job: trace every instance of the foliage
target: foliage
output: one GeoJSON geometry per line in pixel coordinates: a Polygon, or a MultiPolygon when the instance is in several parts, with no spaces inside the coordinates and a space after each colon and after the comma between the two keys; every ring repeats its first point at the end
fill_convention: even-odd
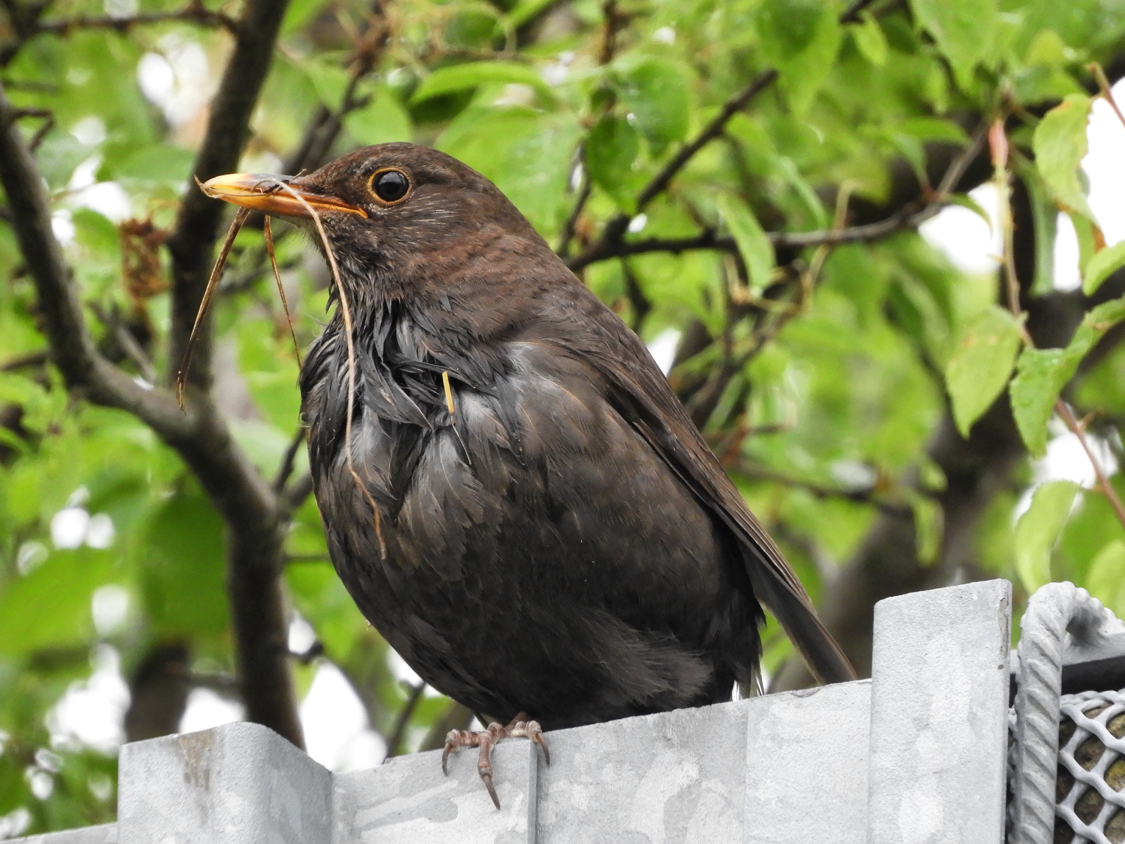
{"type": "MultiPolygon", "coordinates": [[[[290,0],[240,168],[251,172],[311,167],[357,145],[396,140],[433,144],[492,178],[594,289],[654,346],[681,341],[671,380],[758,515],[778,539],[816,599],[836,600],[828,586],[859,562],[881,519],[910,523],[912,547],[892,549],[895,566],[928,570],[930,584],[960,576],[1013,578],[1021,596],[1051,578],[1085,584],[1125,616],[1123,526],[1103,491],[1062,482],[1039,486],[1018,525],[1012,508],[1033,475],[1030,458],[989,470],[989,444],[973,445],[985,420],[1009,407],[1031,455],[1047,450],[1059,395],[1083,418],[1110,474],[1121,457],[1120,425],[1125,417],[1125,351],[1118,347],[1124,249],[1104,246],[1081,169],[1088,115],[1099,90],[1087,63],[1116,67],[1125,55],[1125,9],[1109,0],[922,0],[839,4],[825,0],[398,0],[290,0]],[[981,127],[1002,123],[1029,212],[1014,233],[1028,255],[1049,256],[1057,213],[1070,214],[1080,235],[1085,293],[1044,291],[1042,264],[1020,278],[1023,313],[1013,315],[996,274],[964,274],[916,233],[917,224],[993,176],[981,127]],[[968,470],[931,447],[949,417],[976,461],[968,470]],[[1070,330],[1041,349],[1027,344],[1037,307],[1070,330]],[[961,493],[980,502],[969,522],[943,518],[961,493]]],[[[111,647],[136,687],[143,659],[162,643],[188,645],[192,685],[237,673],[231,533],[234,525],[176,443],[124,409],[98,406],[50,364],[43,309],[9,204],[0,205],[0,836],[111,820],[113,755],[48,730],[59,698],[89,680],[93,658],[111,647]],[[124,594],[124,612],[104,610],[124,594]]],[[[174,328],[173,257],[167,248],[208,122],[206,104],[233,49],[239,4],[175,0],[9,0],[0,19],[0,80],[50,193],[54,233],[62,242],[97,352],[138,382],[162,390],[178,367],[167,338],[174,328]]],[[[239,450],[264,479],[275,479],[299,437],[298,359],[272,283],[260,227],[240,234],[217,297],[214,331],[214,398],[239,450]]],[[[285,586],[292,609],[312,625],[322,651],[356,685],[376,730],[389,737],[409,693],[387,668],[388,648],[363,621],[330,568],[315,503],[299,491],[306,464],[300,447],[280,486],[294,504],[285,537],[285,586]]],[[[325,273],[308,242],[276,226],[277,253],[301,348],[318,333],[327,300],[325,273]]],[[[443,700],[426,698],[410,714],[407,749],[446,711],[443,700]]],[[[789,652],[771,624],[765,666],[774,672],[789,652]]],[[[300,688],[314,670],[293,661],[300,688]]]]}

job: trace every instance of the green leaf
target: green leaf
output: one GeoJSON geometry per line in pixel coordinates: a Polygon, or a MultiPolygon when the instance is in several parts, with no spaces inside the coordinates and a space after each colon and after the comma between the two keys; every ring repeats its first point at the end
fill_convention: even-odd
{"type": "Polygon", "coordinates": [[[1088,151],[1087,126],[1092,100],[1083,93],[1067,96],[1062,103],[1047,113],[1036,128],[1033,137],[1033,147],[1037,167],[1052,195],[1067,210],[1073,210],[1093,219],[1080,174],[1080,163],[1088,151]]]}
{"type": "Polygon", "coordinates": [[[418,103],[430,98],[489,84],[521,84],[528,85],[549,96],[553,96],[552,89],[535,69],[530,66],[508,62],[492,61],[480,61],[439,68],[423,80],[412,96],[411,103],[418,103]]]}
{"type": "Polygon", "coordinates": [[[1109,276],[1125,264],[1125,241],[1121,241],[1113,246],[1105,248],[1095,253],[1089,261],[1084,270],[1083,291],[1086,295],[1092,295],[1109,276]]]}
{"type": "Polygon", "coordinates": [[[555,2],[555,0],[520,0],[508,11],[508,21],[513,30],[521,27],[528,22],[536,18],[555,2]]]}
{"type": "Polygon", "coordinates": [[[1043,484],[1035,490],[1030,507],[1020,518],[1016,526],[1015,541],[1016,570],[1024,587],[1029,593],[1052,581],[1050,561],[1052,550],[1070,513],[1080,486],[1070,481],[1054,481],[1043,484]]]}
{"type": "Polygon", "coordinates": [[[746,268],[751,288],[757,291],[764,289],[768,283],[770,275],[775,263],[775,257],[773,247],[753,212],[741,198],[731,193],[721,193],[717,199],[717,206],[730,232],[734,238],[746,268]]]}
{"type": "Polygon", "coordinates": [[[685,138],[690,124],[690,100],[684,71],[668,60],[648,57],[636,62],[625,63],[615,68],[612,79],[622,105],[633,117],[637,128],[649,143],[654,153],[658,154],[670,143],[681,141],[685,138]]]}
{"type": "MultiPolygon", "coordinates": [[[[239,369],[257,408],[272,426],[287,429],[299,425],[300,396],[294,388],[298,375],[296,356],[287,333],[279,340],[276,324],[268,320],[244,318],[237,325],[239,369]],[[282,348],[277,348],[280,341],[282,348]]],[[[268,454],[256,454],[251,456],[269,460],[268,454]]]]}
{"type": "Polygon", "coordinates": [[[990,306],[969,324],[946,366],[945,375],[956,424],[962,436],[968,437],[972,425],[991,406],[1008,382],[1020,344],[1019,324],[1009,312],[997,306],[990,306]]]}
{"type": "Polygon", "coordinates": [[[316,629],[318,638],[324,645],[329,655],[336,660],[346,660],[357,641],[361,640],[368,626],[331,565],[326,561],[322,563],[308,563],[292,564],[286,568],[285,579],[291,591],[292,599],[300,612],[316,629]]]}
{"type": "Polygon", "coordinates": [[[953,194],[947,197],[947,202],[951,205],[956,205],[965,208],[978,216],[988,225],[991,231],[992,224],[992,220],[988,212],[968,194],[953,194]]]}
{"type": "Polygon", "coordinates": [[[345,126],[353,138],[365,145],[371,145],[388,142],[412,140],[413,134],[412,122],[408,113],[399,100],[384,86],[380,86],[372,96],[370,102],[362,108],[351,112],[344,119],[345,126]]]}
{"type": "Polygon", "coordinates": [[[786,156],[782,156],[777,159],[778,171],[778,176],[784,179],[793,190],[796,195],[809,219],[807,225],[811,228],[824,228],[831,224],[831,218],[822,201],[811,184],[804,176],[793,160],[786,156]]]}
{"type": "Polygon", "coordinates": [[[909,490],[906,497],[911,508],[914,520],[918,561],[925,566],[932,565],[937,559],[940,549],[943,530],[943,511],[940,505],[934,498],[914,490],[909,490]]]}
{"type": "Polygon", "coordinates": [[[632,168],[640,150],[640,138],[638,132],[626,119],[612,115],[606,115],[600,119],[588,136],[585,147],[585,163],[591,179],[618,203],[621,209],[630,215],[636,213],[636,197],[639,179],[632,168]]]}
{"type": "Polygon", "coordinates": [[[303,28],[314,20],[317,15],[323,12],[323,0],[292,0],[287,8],[282,27],[282,34],[287,36],[303,28]]]}
{"type": "Polygon", "coordinates": [[[964,88],[971,84],[974,67],[982,60],[990,56],[998,22],[997,0],[910,0],[917,23],[930,33],[953,67],[959,85],[964,88]]]}
{"type": "Polygon", "coordinates": [[[225,560],[222,522],[210,503],[199,494],[181,493],[162,503],[149,519],[139,538],[137,553],[145,608],[158,631],[166,635],[202,634],[216,636],[222,634],[228,626],[227,596],[225,586],[225,560]]]}
{"type": "MultiPolygon", "coordinates": [[[[71,133],[61,132],[56,129],[48,132],[36,150],[36,158],[40,173],[52,190],[58,190],[66,187],[78,166],[95,152],[94,148],[81,143],[71,133]]],[[[25,142],[32,133],[25,131],[25,142]]]]}
{"type": "Polygon", "coordinates": [[[1066,349],[1025,349],[1017,362],[1017,373],[1009,389],[1014,416],[1024,442],[1035,457],[1045,454],[1047,432],[1046,427],[1059,393],[1074,375],[1081,361],[1099,339],[1112,327],[1125,318],[1125,299],[1117,299],[1099,306],[1087,313],[1066,349]]]}
{"type": "Polygon", "coordinates": [[[438,139],[435,147],[461,160],[493,181],[542,234],[547,235],[557,230],[573,202],[566,189],[570,178],[575,149],[580,139],[581,130],[572,114],[559,115],[547,114],[520,107],[489,107],[473,106],[464,110],[438,139]]]}
{"type": "Polygon", "coordinates": [[[850,30],[857,47],[862,55],[875,67],[883,67],[886,63],[888,55],[888,46],[886,38],[877,20],[868,12],[864,12],[858,25],[851,26],[850,30]]]}
{"type": "Polygon", "coordinates": [[[8,581],[0,595],[0,654],[25,655],[48,647],[55,648],[79,645],[92,634],[91,598],[95,590],[112,576],[114,555],[109,552],[82,547],[74,550],[53,550],[47,560],[27,574],[8,581]]]}
{"type": "Polygon", "coordinates": [[[1017,374],[1010,387],[1010,397],[1014,416],[1022,438],[1033,456],[1042,457],[1046,450],[1047,424],[1059,393],[1073,370],[1066,363],[1065,349],[1033,349],[1029,348],[1024,350],[1018,361],[1017,374]]]}
{"type": "Polygon", "coordinates": [[[1043,295],[1054,289],[1054,272],[1055,268],[1054,251],[1058,225],[1059,211],[1037,169],[1029,163],[1019,163],[1017,167],[1017,172],[1028,192],[1034,227],[1035,252],[1034,256],[1035,274],[1031,289],[1032,295],[1043,295]]]}
{"type": "Polygon", "coordinates": [[[842,34],[837,18],[838,11],[835,4],[814,0],[771,0],[760,5],[757,16],[759,46],[764,58],[780,71],[779,84],[796,116],[801,117],[808,109],[813,99],[832,71],[842,34]]]}
{"type": "Polygon", "coordinates": [[[1125,617],[1125,540],[1117,539],[1106,545],[1097,555],[1091,563],[1086,584],[1089,592],[1100,600],[1119,617],[1125,617]]]}
{"type": "Polygon", "coordinates": [[[1072,211],[1066,213],[1074,228],[1078,246],[1079,256],[1079,272],[1084,275],[1087,267],[1095,254],[1099,251],[1099,242],[1104,242],[1104,236],[1100,229],[1091,218],[1080,213],[1072,211]]]}
{"type": "Polygon", "coordinates": [[[968,144],[969,138],[963,128],[951,120],[923,116],[909,117],[897,124],[900,130],[924,141],[946,141],[959,144],[968,144]]]}
{"type": "Polygon", "coordinates": [[[341,105],[344,93],[350,81],[348,73],[339,62],[328,59],[318,58],[300,62],[298,66],[307,76],[313,85],[317,95],[321,102],[326,108],[335,109],[341,105]]]}
{"type": "Polygon", "coordinates": [[[190,150],[163,144],[156,144],[136,149],[127,154],[112,170],[112,178],[137,180],[142,181],[181,183],[188,181],[191,175],[194,153],[190,150]]]}

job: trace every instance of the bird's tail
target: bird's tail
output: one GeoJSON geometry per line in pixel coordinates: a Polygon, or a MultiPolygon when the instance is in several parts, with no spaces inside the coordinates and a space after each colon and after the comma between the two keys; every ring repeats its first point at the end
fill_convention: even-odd
{"type": "Polygon", "coordinates": [[[821,683],[830,684],[856,680],[857,676],[847,657],[818,617],[806,593],[794,590],[791,583],[783,581],[772,565],[749,566],[752,587],[757,598],[773,613],[803,657],[811,672],[821,683]]]}

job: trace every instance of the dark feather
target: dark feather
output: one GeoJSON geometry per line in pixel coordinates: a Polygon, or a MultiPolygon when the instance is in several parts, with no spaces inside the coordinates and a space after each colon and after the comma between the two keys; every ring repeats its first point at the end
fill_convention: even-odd
{"type": "Polygon", "coordinates": [[[761,600],[772,609],[818,675],[829,682],[852,678],[851,668],[819,621],[801,584],[726,476],[638,338],[576,279],[493,185],[465,166],[433,150],[395,143],[359,151],[292,183],[296,189],[353,205],[365,214],[325,213],[324,220],[354,309],[362,401],[356,401],[351,442],[345,443],[346,361],[342,321],[337,315],[310,351],[301,380],[315,488],[336,569],[363,612],[424,679],[472,709],[506,720],[521,711],[555,728],[729,699],[733,684],[754,682],[760,650],[761,600]],[[370,173],[389,166],[408,172],[413,191],[401,204],[384,208],[368,192],[370,173]],[[367,501],[346,468],[345,449],[382,513],[380,538],[367,501]]]}

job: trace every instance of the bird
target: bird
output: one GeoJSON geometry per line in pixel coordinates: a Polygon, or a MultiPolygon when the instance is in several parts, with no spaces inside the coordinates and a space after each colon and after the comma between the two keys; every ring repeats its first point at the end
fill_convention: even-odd
{"type": "Polygon", "coordinates": [[[418,144],[392,143],[357,149],[301,177],[237,173],[210,179],[202,187],[209,196],[288,220],[307,230],[334,270],[328,323],[307,353],[299,379],[313,485],[333,566],[362,613],[425,682],[492,722],[488,730],[451,732],[442,761],[458,746],[480,746],[478,768],[498,808],[491,778],[490,745],[508,734],[531,737],[547,752],[541,732],[729,700],[736,685],[748,688],[758,682],[764,605],[773,612],[821,682],[844,682],[856,676],[781,551],[756,519],[682,406],[644,343],[574,275],[506,196],[486,177],[445,153],[418,144]]]}

